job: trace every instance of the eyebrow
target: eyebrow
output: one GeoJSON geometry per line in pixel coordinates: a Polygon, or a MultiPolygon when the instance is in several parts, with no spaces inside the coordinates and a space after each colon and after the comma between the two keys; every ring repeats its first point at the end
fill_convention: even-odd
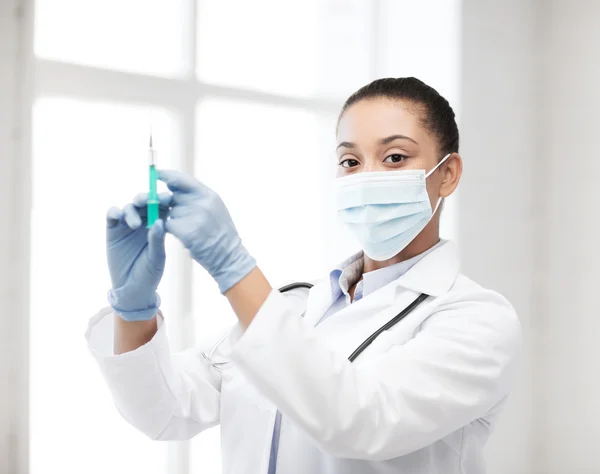
{"type": "MultiPolygon", "coordinates": [[[[407,136],[396,134],[398,135],[393,135],[379,140],[379,145],[386,145],[396,140],[407,140],[412,142],[418,145],[418,142],[411,138],[407,136]]],[[[356,147],[355,143],[349,142],[342,142],[337,145],[336,149],[343,147],[352,149],[356,147]]]]}
{"type": "Polygon", "coordinates": [[[407,136],[396,134],[398,135],[395,135],[389,136],[380,140],[379,143],[381,145],[385,145],[390,143],[396,140],[407,140],[413,142],[413,143],[418,145],[418,142],[417,142],[413,139],[407,136]]]}
{"type": "Polygon", "coordinates": [[[355,148],[355,144],[351,142],[342,142],[337,145],[336,150],[342,147],[347,148],[351,148],[349,149],[355,148]]]}

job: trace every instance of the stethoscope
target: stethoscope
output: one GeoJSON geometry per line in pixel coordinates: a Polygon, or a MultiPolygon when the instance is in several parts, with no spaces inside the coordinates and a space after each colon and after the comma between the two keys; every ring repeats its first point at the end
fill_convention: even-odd
{"type": "MultiPolygon", "coordinates": [[[[348,360],[352,362],[382,333],[388,330],[397,324],[417,308],[429,295],[424,293],[420,295],[405,308],[393,318],[379,328],[366,339],[349,355],[348,360]]],[[[219,362],[212,360],[214,352],[230,333],[227,333],[212,347],[208,355],[203,352],[200,354],[217,369],[222,371],[221,367],[227,364],[227,361],[219,362]]],[[[314,285],[306,282],[296,282],[284,286],[279,289],[280,294],[297,289],[306,289],[310,290],[314,285]]]]}
{"type": "MultiPolygon", "coordinates": [[[[397,324],[417,308],[429,295],[424,293],[419,296],[405,308],[393,318],[383,325],[366,339],[352,352],[348,358],[349,362],[353,362],[381,333],[388,330],[397,324]]],[[[280,293],[283,293],[297,289],[304,288],[310,290],[313,286],[312,284],[305,282],[295,282],[287,285],[279,289],[280,293]]]]}

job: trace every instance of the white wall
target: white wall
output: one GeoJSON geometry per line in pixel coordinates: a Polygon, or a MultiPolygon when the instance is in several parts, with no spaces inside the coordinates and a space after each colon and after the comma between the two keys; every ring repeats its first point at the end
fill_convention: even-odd
{"type": "Polygon", "coordinates": [[[459,216],[464,271],[479,281],[504,293],[515,305],[524,323],[527,357],[516,393],[488,450],[490,473],[532,474],[597,474],[600,470],[597,445],[600,438],[600,361],[597,338],[600,333],[600,314],[595,299],[600,282],[599,219],[600,136],[598,114],[600,110],[600,2],[593,0],[519,0],[499,1],[464,0],[463,5],[463,32],[462,127],[465,174],[461,189],[459,216]]]}
{"type": "Polygon", "coordinates": [[[29,230],[29,215],[25,211],[29,204],[29,181],[28,161],[20,158],[28,156],[29,132],[29,104],[31,48],[30,36],[25,34],[31,26],[31,15],[25,8],[25,1],[11,0],[0,0],[0,261],[0,303],[2,308],[0,319],[0,474],[18,474],[27,472],[27,393],[28,375],[27,370],[28,348],[27,340],[28,312],[28,248],[26,244],[29,230]]]}
{"type": "Polygon", "coordinates": [[[539,201],[543,205],[544,231],[540,238],[543,259],[535,277],[539,280],[535,326],[538,337],[536,369],[536,399],[539,409],[535,413],[536,439],[536,456],[542,461],[537,471],[544,474],[595,474],[600,472],[600,456],[597,448],[600,438],[600,310],[596,299],[600,284],[600,79],[600,2],[593,0],[552,0],[547,2],[544,21],[542,74],[539,83],[543,90],[543,100],[540,118],[544,128],[537,168],[539,201]]]}
{"type": "Polygon", "coordinates": [[[530,0],[463,0],[462,32],[461,149],[464,160],[464,175],[460,185],[459,206],[459,235],[464,273],[483,285],[501,292],[511,301],[520,316],[524,329],[526,353],[517,387],[488,446],[487,454],[489,474],[529,474],[533,472],[531,451],[532,427],[531,347],[534,309],[532,291],[536,228],[534,204],[537,150],[537,64],[537,2],[530,0]]]}

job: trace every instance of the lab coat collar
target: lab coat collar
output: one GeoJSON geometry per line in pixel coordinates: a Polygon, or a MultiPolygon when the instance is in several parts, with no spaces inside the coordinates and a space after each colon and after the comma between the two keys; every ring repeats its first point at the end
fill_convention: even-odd
{"type": "Polygon", "coordinates": [[[460,269],[460,265],[458,251],[456,244],[452,241],[444,240],[443,244],[425,256],[407,272],[391,284],[383,288],[389,288],[391,298],[395,298],[398,288],[403,288],[437,297],[449,291],[457,277],[460,269]]]}
{"type": "MultiPolygon", "coordinates": [[[[436,297],[445,293],[450,289],[459,273],[459,263],[458,250],[455,243],[451,241],[445,241],[441,245],[420,260],[412,268],[399,278],[346,308],[343,312],[361,307],[367,304],[377,302],[385,305],[394,303],[402,288],[418,294],[423,293],[436,297]]],[[[336,299],[331,291],[331,283],[330,278],[324,278],[311,289],[307,303],[305,318],[309,324],[315,324],[322,316],[336,299]]]]}
{"type": "MultiPolygon", "coordinates": [[[[383,289],[387,288],[391,298],[395,298],[397,289],[400,287],[433,296],[439,296],[445,293],[450,289],[458,274],[460,265],[458,255],[458,250],[455,243],[447,240],[441,239],[440,243],[432,250],[423,257],[407,271],[398,278],[381,288],[383,289]]],[[[362,257],[362,251],[344,262],[337,269],[342,268],[362,257]]],[[[333,271],[329,276],[333,275],[333,271]]]]}
{"type": "MultiPolygon", "coordinates": [[[[439,246],[426,255],[400,277],[366,297],[367,300],[371,295],[378,303],[387,304],[394,304],[403,290],[408,290],[418,295],[422,293],[435,297],[443,295],[451,288],[459,273],[459,266],[458,249],[452,241],[443,240],[439,246]]],[[[354,304],[359,305],[362,301],[358,301],[354,304]]]]}
{"type": "Polygon", "coordinates": [[[333,302],[336,300],[343,294],[348,296],[350,281],[354,282],[359,279],[363,272],[363,259],[364,253],[360,251],[344,261],[337,266],[329,273],[329,277],[333,302]]]}

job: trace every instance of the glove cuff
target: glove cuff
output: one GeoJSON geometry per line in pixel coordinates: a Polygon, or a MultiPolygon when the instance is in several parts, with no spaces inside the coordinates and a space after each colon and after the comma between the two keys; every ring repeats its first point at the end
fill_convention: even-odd
{"type": "Polygon", "coordinates": [[[151,320],[158,312],[161,302],[160,296],[155,291],[154,295],[154,299],[153,303],[145,308],[132,310],[124,309],[119,305],[118,290],[111,289],[108,293],[108,301],[115,313],[124,320],[129,322],[136,321],[144,321],[151,320]]]}
{"type": "Polygon", "coordinates": [[[219,287],[220,292],[223,294],[225,293],[249,274],[257,265],[256,260],[242,247],[231,261],[227,262],[227,265],[220,269],[220,271],[212,275],[219,287]]]}

